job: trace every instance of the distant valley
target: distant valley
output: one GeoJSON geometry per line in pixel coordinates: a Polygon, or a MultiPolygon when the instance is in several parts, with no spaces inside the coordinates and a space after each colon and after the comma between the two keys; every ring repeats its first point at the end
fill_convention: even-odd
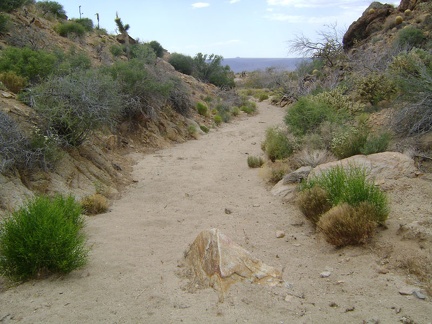
{"type": "Polygon", "coordinates": [[[238,58],[225,58],[221,64],[230,66],[231,70],[236,73],[244,72],[249,72],[257,70],[264,70],[268,68],[274,68],[278,70],[284,70],[291,71],[295,70],[299,63],[306,59],[303,58],[238,58]]]}

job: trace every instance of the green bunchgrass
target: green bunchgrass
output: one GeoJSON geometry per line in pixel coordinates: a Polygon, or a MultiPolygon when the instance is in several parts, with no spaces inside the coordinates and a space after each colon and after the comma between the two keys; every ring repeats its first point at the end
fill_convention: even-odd
{"type": "Polygon", "coordinates": [[[302,189],[310,189],[316,186],[320,187],[328,193],[328,198],[332,206],[336,206],[343,203],[346,203],[351,206],[355,207],[359,206],[361,202],[369,202],[374,208],[375,214],[372,219],[379,224],[383,224],[387,218],[389,212],[387,196],[372,182],[367,180],[366,170],[357,166],[351,165],[346,168],[341,166],[337,166],[328,170],[317,176],[312,178],[302,185],[302,189]]]}
{"type": "Polygon", "coordinates": [[[31,201],[25,206],[6,217],[0,224],[0,274],[17,281],[33,278],[39,278],[54,273],[67,273],[86,264],[88,250],[85,246],[85,237],[83,231],[84,221],[81,215],[81,206],[72,196],[66,197],[58,195],[52,199],[44,196],[38,197],[31,201]]]}
{"type": "Polygon", "coordinates": [[[251,168],[259,168],[264,164],[264,160],[260,157],[254,156],[248,156],[247,161],[248,166],[251,168]]]}

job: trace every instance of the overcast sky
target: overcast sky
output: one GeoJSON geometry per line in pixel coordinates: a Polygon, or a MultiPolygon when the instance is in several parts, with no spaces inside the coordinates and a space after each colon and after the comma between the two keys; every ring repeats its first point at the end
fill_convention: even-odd
{"type": "MultiPolygon", "coordinates": [[[[225,58],[241,57],[246,58],[281,58],[299,56],[289,53],[288,41],[298,35],[302,34],[313,39],[317,37],[317,31],[322,30],[325,25],[337,23],[337,29],[343,33],[351,23],[358,19],[371,2],[362,0],[206,0],[199,1],[178,0],[59,0],[66,11],[69,18],[80,18],[79,5],[83,18],[91,18],[97,25],[96,12],[100,17],[100,27],[105,29],[110,33],[116,33],[115,21],[116,11],[124,23],[130,25],[129,33],[132,37],[144,42],[155,40],[171,53],[175,52],[193,56],[198,53],[221,55],[225,58]]],[[[399,1],[389,1],[397,5],[399,1]]]]}

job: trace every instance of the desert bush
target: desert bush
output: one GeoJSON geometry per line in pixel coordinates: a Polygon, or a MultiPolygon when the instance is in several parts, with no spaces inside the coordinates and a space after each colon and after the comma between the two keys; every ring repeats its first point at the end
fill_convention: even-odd
{"type": "Polygon", "coordinates": [[[210,131],[208,127],[204,125],[200,125],[200,129],[205,133],[208,133],[210,131]]]}
{"type": "Polygon", "coordinates": [[[118,57],[124,53],[123,48],[121,45],[112,45],[109,49],[112,55],[116,57],[118,57]]]}
{"type": "Polygon", "coordinates": [[[203,116],[207,116],[208,114],[208,108],[204,103],[198,102],[196,105],[197,110],[199,114],[203,116]]]}
{"type": "Polygon", "coordinates": [[[421,47],[424,42],[426,39],[425,34],[424,36],[423,31],[415,27],[411,26],[407,26],[406,28],[402,28],[397,34],[394,43],[395,41],[395,46],[397,46],[403,48],[411,49],[415,47],[421,47]]]}
{"type": "Polygon", "coordinates": [[[73,36],[77,37],[81,37],[85,35],[86,29],[79,23],[75,21],[66,21],[68,22],[64,22],[60,23],[54,27],[54,29],[60,36],[65,37],[69,37],[73,36]]]}
{"type": "Polygon", "coordinates": [[[305,148],[296,154],[293,160],[300,166],[308,166],[315,167],[322,164],[337,160],[336,159],[333,154],[327,150],[319,149],[313,149],[305,148]]]}
{"type": "Polygon", "coordinates": [[[298,136],[301,136],[315,130],[322,123],[326,121],[334,122],[339,118],[334,109],[330,105],[314,100],[310,97],[301,97],[294,105],[290,106],[284,119],[286,124],[292,133],[298,136]]]}
{"type": "Polygon", "coordinates": [[[3,34],[7,33],[8,29],[9,31],[8,24],[9,20],[8,16],[4,15],[5,14],[0,14],[0,35],[3,34]]]}
{"type": "Polygon", "coordinates": [[[373,235],[377,224],[371,217],[374,212],[374,207],[367,202],[362,202],[362,203],[354,207],[346,203],[334,207],[321,216],[317,224],[317,226],[324,235],[327,242],[337,247],[341,247],[349,245],[356,245],[366,243],[369,238],[373,235]]]}
{"type": "Polygon", "coordinates": [[[85,265],[88,251],[85,246],[85,237],[83,231],[84,221],[81,215],[81,207],[73,197],[56,196],[53,200],[47,197],[38,197],[4,219],[0,224],[0,274],[15,280],[24,280],[53,273],[68,273],[75,269],[85,265]]]}
{"type": "Polygon", "coordinates": [[[329,200],[329,195],[326,190],[323,189],[318,186],[314,186],[312,187],[301,191],[297,198],[297,204],[301,212],[305,215],[307,219],[311,221],[313,225],[316,225],[320,218],[322,214],[323,214],[332,208],[332,204],[329,200]]]}
{"type": "Polygon", "coordinates": [[[373,135],[368,135],[367,140],[363,147],[360,150],[361,153],[367,155],[376,153],[385,152],[387,149],[389,145],[391,139],[391,135],[387,132],[382,132],[384,133],[373,135]]]}
{"type": "Polygon", "coordinates": [[[4,112],[0,111],[0,173],[4,173],[14,167],[25,167],[31,156],[28,149],[28,140],[20,130],[15,122],[4,112]]]}
{"type": "Polygon", "coordinates": [[[397,86],[401,94],[401,98],[404,102],[404,108],[397,111],[394,118],[392,127],[396,134],[407,135],[413,135],[422,134],[430,131],[432,127],[432,56],[429,52],[419,49],[414,49],[410,51],[402,53],[396,57],[390,66],[391,71],[397,86]]]}
{"type": "Polygon", "coordinates": [[[218,115],[221,117],[223,122],[227,123],[230,121],[231,117],[231,109],[228,103],[224,102],[220,103],[218,103],[215,107],[216,110],[218,115]]]}
{"type": "Polygon", "coordinates": [[[171,82],[172,85],[170,89],[169,96],[169,101],[172,107],[175,111],[183,116],[189,116],[190,112],[190,108],[192,105],[192,100],[188,89],[182,81],[181,79],[172,77],[171,82]]]}
{"type": "Polygon", "coordinates": [[[241,110],[240,109],[239,107],[233,107],[231,110],[231,112],[232,116],[236,116],[235,117],[239,115],[241,110]]]}
{"type": "Polygon", "coordinates": [[[357,92],[363,102],[368,102],[374,106],[378,104],[381,100],[388,100],[392,98],[396,92],[396,87],[394,83],[387,75],[383,74],[374,73],[370,73],[364,77],[357,80],[356,85],[357,92]]]}
{"type": "Polygon", "coordinates": [[[335,134],[332,140],[331,149],[332,152],[337,158],[342,159],[355,155],[360,154],[363,148],[367,142],[368,132],[366,127],[347,126],[343,128],[343,130],[335,134]]]}
{"type": "Polygon", "coordinates": [[[289,140],[286,133],[280,129],[274,128],[267,128],[265,139],[262,146],[267,155],[272,162],[276,160],[280,160],[284,159],[288,157],[293,153],[294,149],[293,144],[289,140]]]}
{"type": "Polygon", "coordinates": [[[16,75],[16,73],[12,71],[7,71],[9,72],[0,73],[0,81],[5,85],[7,89],[15,93],[17,93],[21,91],[27,84],[27,83],[26,79],[20,76],[16,75]]]}
{"type": "MultiPolygon", "coordinates": [[[[155,65],[157,57],[155,52],[153,48],[148,44],[150,43],[141,44],[143,43],[138,43],[130,46],[130,58],[134,58],[146,64],[151,64],[155,65]]],[[[127,56],[127,49],[124,45],[123,48],[124,51],[127,56]]]]}
{"type": "Polygon", "coordinates": [[[247,102],[243,102],[243,103],[239,109],[249,115],[253,115],[253,114],[257,113],[257,106],[255,102],[249,101],[245,101],[247,102]]]}
{"type": "Polygon", "coordinates": [[[192,75],[193,70],[194,66],[193,58],[189,56],[182,54],[176,53],[172,53],[169,58],[168,62],[174,67],[176,71],[180,72],[187,75],[192,75]]]}
{"type": "Polygon", "coordinates": [[[19,8],[23,5],[24,5],[27,0],[4,0],[0,2],[0,11],[10,12],[11,11],[15,9],[19,8]]]}
{"type": "Polygon", "coordinates": [[[76,70],[89,70],[92,65],[90,57],[86,53],[82,51],[77,51],[75,47],[71,47],[68,52],[64,52],[61,50],[57,50],[53,53],[57,56],[57,65],[55,73],[57,75],[66,75],[76,70]]]}
{"type": "Polygon", "coordinates": [[[160,43],[154,40],[148,43],[149,46],[151,47],[158,58],[162,58],[164,54],[165,49],[164,49],[160,43]]]}
{"type": "Polygon", "coordinates": [[[264,163],[264,161],[261,157],[253,156],[248,156],[247,161],[248,166],[251,168],[257,168],[261,167],[264,163]]]}
{"type": "Polygon", "coordinates": [[[213,120],[217,126],[221,125],[223,121],[223,118],[218,114],[216,114],[213,118],[213,120]]]}
{"type": "Polygon", "coordinates": [[[367,179],[366,170],[354,165],[351,165],[345,168],[341,166],[334,167],[314,177],[309,178],[308,181],[302,184],[302,190],[310,189],[316,186],[320,187],[328,193],[328,198],[333,207],[345,203],[355,207],[359,206],[363,202],[367,202],[374,207],[373,221],[379,224],[383,224],[387,218],[389,212],[387,198],[385,194],[371,181],[367,179]]]}
{"type": "Polygon", "coordinates": [[[266,93],[259,93],[258,96],[258,101],[261,102],[268,99],[269,97],[270,96],[266,93]]]}
{"type": "Polygon", "coordinates": [[[50,78],[45,82],[32,89],[31,98],[35,110],[43,117],[48,128],[54,130],[59,137],[66,145],[75,146],[79,146],[93,131],[102,127],[109,127],[114,125],[122,107],[122,99],[118,91],[118,85],[110,76],[102,73],[98,70],[90,70],[88,71],[77,71],[65,76],[54,76],[50,78]]]}
{"type": "Polygon", "coordinates": [[[89,32],[93,31],[94,27],[93,21],[89,18],[82,18],[78,19],[72,19],[71,21],[75,22],[79,24],[84,27],[85,31],[89,32]]]}
{"type": "Polygon", "coordinates": [[[17,75],[26,79],[31,82],[38,82],[44,79],[54,71],[56,66],[57,60],[55,55],[42,50],[38,51],[27,48],[8,47],[0,52],[0,72],[13,72],[17,75]]]}
{"type": "Polygon", "coordinates": [[[364,110],[364,106],[360,103],[352,100],[350,96],[344,94],[346,88],[342,87],[338,87],[333,89],[316,94],[311,99],[319,103],[323,103],[330,106],[333,110],[338,112],[339,115],[346,114],[355,114],[364,110]]]}
{"type": "Polygon", "coordinates": [[[67,19],[66,13],[62,5],[59,3],[55,1],[38,1],[36,4],[37,8],[38,8],[42,11],[44,16],[45,15],[50,14],[57,18],[66,19],[67,19]]]}
{"type": "Polygon", "coordinates": [[[125,61],[116,62],[111,66],[106,68],[106,72],[110,74],[114,80],[118,81],[120,92],[125,96],[125,102],[122,113],[124,119],[131,121],[139,120],[142,116],[146,116],[152,119],[156,118],[158,109],[164,106],[169,98],[172,90],[173,84],[172,80],[166,78],[166,74],[161,73],[153,66],[146,65],[146,62],[136,58],[125,61]]]}
{"type": "Polygon", "coordinates": [[[221,56],[212,54],[210,55],[199,53],[193,58],[193,70],[192,75],[199,80],[213,84],[221,88],[232,88],[235,86],[234,79],[234,74],[228,65],[222,66],[223,57],[221,56]]]}
{"type": "Polygon", "coordinates": [[[98,193],[95,193],[95,194],[87,196],[82,199],[80,203],[83,213],[87,215],[95,215],[99,214],[104,213],[108,210],[109,204],[107,199],[102,195],[98,193]]]}

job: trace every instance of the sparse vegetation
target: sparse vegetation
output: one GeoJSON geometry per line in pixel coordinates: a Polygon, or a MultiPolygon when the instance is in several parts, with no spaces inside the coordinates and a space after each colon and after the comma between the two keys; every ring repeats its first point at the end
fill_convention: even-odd
{"type": "Polygon", "coordinates": [[[207,116],[208,114],[208,108],[204,103],[198,102],[196,106],[198,113],[203,116],[207,116]]]}
{"type": "Polygon", "coordinates": [[[261,157],[253,156],[248,156],[247,161],[248,166],[251,168],[257,168],[261,167],[264,163],[264,161],[261,157]]]}
{"type": "Polygon", "coordinates": [[[289,140],[286,133],[280,129],[274,128],[267,128],[265,140],[262,145],[263,149],[271,161],[281,160],[287,158],[292,154],[294,149],[292,144],[289,140]]]}
{"type": "Polygon", "coordinates": [[[109,204],[107,199],[102,195],[98,193],[95,193],[95,194],[87,196],[82,199],[80,203],[84,214],[89,215],[95,215],[99,214],[104,213],[108,210],[109,204]]]}
{"type": "Polygon", "coordinates": [[[25,206],[14,212],[0,222],[0,274],[19,281],[34,278],[40,278],[53,273],[66,273],[85,265],[88,251],[85,245],[85,237],[83,231],[84,221],[81,215],[81,207],[72,196],[67,197],[57,196],[53,199],[41,196],[34,199],[25,206]]]}

